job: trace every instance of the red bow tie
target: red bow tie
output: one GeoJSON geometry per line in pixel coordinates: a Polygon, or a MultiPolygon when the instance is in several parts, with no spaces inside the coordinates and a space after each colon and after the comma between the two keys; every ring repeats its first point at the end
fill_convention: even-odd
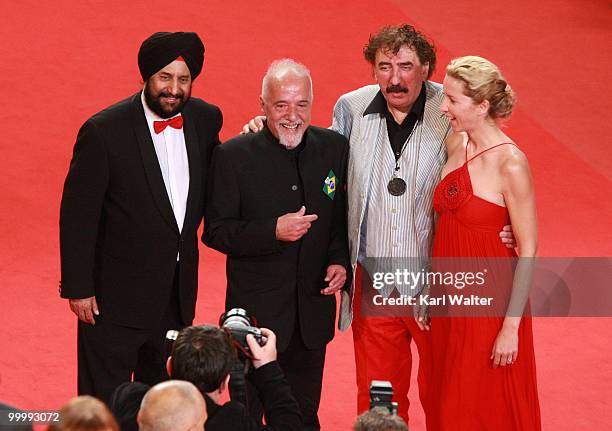
{"type": "Polygon", "coordinates": [[[154,130],[156,134],[163,132],[165,128],[169,126],[176,129],[181,129],[183,126],[183,119],[181,115],[180,115],[168,120],[158,121],[154,121],[154,130]]]}

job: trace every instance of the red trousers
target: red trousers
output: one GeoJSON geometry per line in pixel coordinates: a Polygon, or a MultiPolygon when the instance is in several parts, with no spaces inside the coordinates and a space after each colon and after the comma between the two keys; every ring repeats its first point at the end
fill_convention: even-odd
{"type": "Polygon", "coordinates": [[[358,266],[355,276],[354,314],[352,326],[355,354],[358,395],[357,403],[358,407],[358,414],[369,409],[370,405],[369,388],[371,380],[386,380],[391,382],[393,387],[393,401],[398,402],[398,413],[408,424],[408,411],[409,405],[408,394],[411,377],[412,357],[410,345],[413,339],[417,347],[419,355],[419,367],[417,379],[419,388],[419,396],[426,415],[428,411],[427,393],[429,380],[428,376],[431,371],[431,341],[429,331],[423,331],[419,329],[412,315],[412,308],[407,308],[403,317],[363,316],[361,312],[362,268],[358,266]]]}

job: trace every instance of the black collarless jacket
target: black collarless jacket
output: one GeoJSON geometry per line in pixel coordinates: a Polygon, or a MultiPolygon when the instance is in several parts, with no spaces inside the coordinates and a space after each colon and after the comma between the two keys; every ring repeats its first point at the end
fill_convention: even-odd
{"type": "Polygon", "coordinates": [[[184,324],[190,324],[194,316],[197,291],[198,251],[197,231],[204,211],[207,170],[213,147],[219,143],[218,134],[222,124],[221,112],[217,107],[192,97],[183,108],[185,142],[189,166],[189,188],[183,230],[179,232],[146,120],[139,92],[91,117],[79,130],[63,192],[60,212],[61,296],[65,298],[84,298],[96,295],[101,318],[122,325],[145,328],[156,324],[163,315],[169,300],[179,252],[180,258],[179,288],[181,313],[184,324]]]}
{"type": "Polygon", "coordinates": [[[243,135],[233,139],[215,149],[209,180],[209,198],[204,238],[205,243],[227,255],[227,280],[226,309],[241,307],[257,319],[259,326],[268,327],[277,334],[279,351],[283,351],[291,340],[297,317],[305,345],[310,348],[322,347],[333,338],[336,304],[334,295],[328,296],[319,293],[327,284],[324,280],[328,265],[339,264],[349,270],[346,221],[345,185],[348,145],[346,138],[331,130],[310,126],[298,149],[288,150],[281,146],[267,129],[259,133],[243,135]],[[295,242],[282,242],[275,239],[276,218],[287,213],[297,212],[303,204],[307,214],[317,214],[318,218],[304,237],[295,242]],[[335,193],[332,197],[324,191],[325,180],[334,176],[336,181],[335,193]]]}

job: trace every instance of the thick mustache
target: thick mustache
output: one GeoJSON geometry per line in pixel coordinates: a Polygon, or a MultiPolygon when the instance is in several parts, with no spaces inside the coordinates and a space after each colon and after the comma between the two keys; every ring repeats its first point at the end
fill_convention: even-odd
{"type": "Polygon", "coordinates": [[[387,87],[386,92],[387,93],[408,93],[408,88],[404,87],[400,85],[391,85],[387,87]]]}

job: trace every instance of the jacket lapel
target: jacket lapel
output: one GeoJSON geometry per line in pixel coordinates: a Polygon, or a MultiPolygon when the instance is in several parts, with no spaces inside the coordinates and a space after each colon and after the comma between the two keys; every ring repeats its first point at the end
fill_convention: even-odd
{"type": "Polygon", "coordinates": [[[349,246],[351,254],[351,262],[356,265],[358,254],[360,237],[359,230],[364,218],[367,199],[369,195],[370,181],[373,169],[374,154],[384,143],[386,131],[386,124],[384,119],[381,120],[379,115],[371,114],[364,117],[361,122],[361,129],[353,129],[350,139],[350,148],[348,174],[348,212],[349,246]]]}
{"type": "Polygon", "coordinates": [[[362,127],[355,139],[351,139],[351,146],[355,149],[351,153],[349,160],[349,169],[351,169],[354,185],[358,185],[361,191],[367,193],[369,185],[370,177],[373,167],[373,159],[375,150],[380,146],[386,132],[386,125],[383,120],[380,120],[376,114],[369,114],[362,121],[362,127]],[[353,161],[351,164],[351,157],[353,161]]]}
{"type": "Polygon", "coordinates": [[[439,174],[447,159],[445,139],[450,129],[448,121],[440,112],[439,107],[443,97],[443,93],[428,81],[423,85],[427,85],[427,98],[425,106],[424,118],[422,123],[417,126],[421,128],[419,140],[422,139],[419,157],[419,170],[417,180],[417,190],[419,194],[425,193],[433,180],[437,186],[439,179],[439,174]]]}
{"type": "Polygon", "coordinates": [[[139,92],[132,97],[133,125],[137,138],[149,187],[158,208],[165,221],[178,233],[178,227],[164,183],[159,163],[147,123],[139,92]]]}
{"type": "Polygon", "coordinates": [[[189,166],[189,186],[184,224],[182,232],[189,231],[185,228],[189,222],[199,224],[199,220],[195,217],[198,204],[198,200],[201,196],[203,191],[201,190],[202,180],[202,173],[201,160],[198,137],[192,115],[187,103],[183,113],[184,124],[183,127],[189,166]]]}

